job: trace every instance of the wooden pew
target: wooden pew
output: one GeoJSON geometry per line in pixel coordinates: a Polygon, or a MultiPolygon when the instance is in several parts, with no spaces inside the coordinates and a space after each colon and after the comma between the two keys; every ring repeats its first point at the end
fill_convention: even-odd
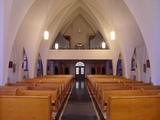
{"type": "Polygon", "coordinates": [[[4,89],[0,88],[0,95],[15,95],[17,90],[17,88],[7,89],[6,89],[2,88],[4,89]]]}
{"type": "Polygon", "coordinates": [[[15,86],[13,87],[17,86],[17,87],[21,86],[25,86],[29,88],[37,86],[36,85],[36,83],[32,83],[22,82],[18,82],[14,83],[9,83],[4,86],[15,86]]]}
{"type": "Polygon", "coordinates": [[[64,89],[61,84],[57,83],[59,84],[49,83],[36,83],[38,84],[34,87],[30,88],[30,90],[43,90],[48,91],[49,90],[53,90],[57,91],[57,101],[59,107],[61,105],[63,100],[64,100],[63,93],[64,89]]]}
{"type": "Polygon", "coordinates": [[[131,90],[131,87],[122,85],[123,84],[108,84],[110,85],[106,84],[101,84],[100,86],[99,84],[96,90],[96,98],[97,100],[101,99],[102,95],[103,97],[103,93],[104,91],[115,90],[131,90]]]}
{"type": "MultiPolygon", "coordinates": [[[[56,110],[58,110],[59,109],[62,102],[62,88],[61,84],[47,83],[33,83],[35,84],[33,87],[32,83],[25,83],[26,82],[23,83],[22,81],[22,86],[26,86],[24,85],[26,84],[27,87],[28,85],[28,90],[32,91],[38,91],[36,92],[40,91],[38,92],[45,91],[43,92],[53,91],[53,94],[56,94],[56,100],[55,104],[56,106],[56,110]],[[29,85],[30,84],[32,85],[29,85]]],[[[21,85],[20,82],[19,82],[14,85],[11,86],[18,87],[21,85]],[[16,85],[18,84],[18,86],[16,85]]],[[[35,92],[31,92],[33,93],[35,92]]]]}
{"type": "Polygon", "coordinates": [[[160,93],[160,89],[141,89],[141,90],[145,95],[150,94],[154,94],[152,95],[156,94],[159,94],[160,93]]]}
{"type": "Polygon", "coordinates": [[[24,97],[26,96],[0,96],[0,120],[52,120],[52,116],[51,101],[50,97],[45,96],[41,97],[30,96],[24,97]]]}
{"type": "Polygon", "coordinates": [[[42,77],[44,78],[73,78],[73,75],[67,75],[61,74],[59,75],[48,75],[42,77]]]}
{"type": "Polygon", "coordinates": [[[16,85],[17,84],[20,85],[20,84],[24,85],[26,84],[29,88],[31,90],[57,90],[58,104],[59,107],[63,102],[65,99],[65,98],[68,94],[71,88],[72,81],[72,77],[74,76],[70,75],[54,75],[52,76],[48,76],[37,78],[27,80],[17,81],[16,85]]]}
{"type": "Polygon", "coordinates": [[[102,99],[99,101],[101,106],[101,108],[104,112],[105,105],[106,107],[108,105],[109,97],[120,96],[137,96],[152,95],[156,95],[160,93],[160,90],[155,90],[157,91],[151,90],[152,91],[148,90],[146,91],[144,90],[110,90],[106,91],[103,91],[102,99]]]}
{"type": "Polygon", "coordinates": [[[138,86],[132,86],[132,89],[138,89],[151,90],[160,90],[160,86],[156,86],[148,85],[140,85],[138,86]]]}
{"type": "Polygon", "coordinates": [[[44,90],[46,91],[51,90],[57,90],[57,97],[58,109],[59,107],[63,102],[71,89],[73,76],[71,75],[51,75],[49,76],[39,77],[27,80],[23,80],[19,81],[16,82],[15,86],[27,86],[29,90],[41,90],[39,91],[44,90]]]}
{"type": "Polygon", "coordinates": [[[16,92],[16,96],[49,96],[51,98],[51,102],[53,107],[53,111],[58,111],[57,95],[57,91],[55,90],[46,90],[48,91],[44,90],[17,90],[16,92]]]}
{"type": "Polygon", "coordinates": [[[139,90],[127,90],[121,89],[123,90],[110,90],[104,91],[102,92],[102,96],[100,100],[99,98],[100,106],[102,111],[105,111],[105,107],[107,106],[109,99],[110,96],[113,96],[111,97],[119,95],[120,96],[131,96],[142,95],[142,92],[139,90]]]}
{"type": "Polygon", "coordinates": [[[106,101],[106,100],[109,96],[110,95],[127,95],[125,96],[129,95],[127,96],[137,95],[135,96],[140,95],[153,95],[158,93],[159,90],[160,91],[157,87],[152,86],[143,84],[141,85],[138,84],[138,86],[142,86],[140,87],[139,87],[135,89],[134,89],[130,86],[124,86],[120,84],[100,84],[99,87],[99,89],[97,89],[96,100],[100,107],[103,112],[106,104],[104,101],[106,101]],[[143,89],[143,86],[148,88],[149,87],[154,89],[148,89],[148,91],[144,91],[147,89],[143,89]],[[157,91],[155,91],[156,89],[157,91]]]}
{"type": "Polygon", "coordinates": [[[53,110],[55,111],[59,111],[58,110],[60,106],[60,103],[59,105],[57,94],[58,96],[57,91],[57,89],[50,89],[44,90],[44,88],[40,90],[27,90],[27,87],[23,86],[15,86],[11,85],[13,86],[6,86],[0,87],[0,95],[4,95],[7,96],[5,95],[9,96],[7,95],[20,96],[50,96],[52,101],[51,101],[53,106],[53,110]]]}
{"type": "Polygon", "coordinates": [[[159,120],[160,118],[160,96],[156,95],[154,96],[118,96],[110,97],[109,99],[107,113],[107,120],[159,120]]]}
{"type": "MultiPolygon", "coordinates": [[[[160,86],[154,86],[150,84],[143,83],[142,81],[135,81],[123,78],[120,78],[115,76],[111,76],[107,77],[108,76],[94,75],[90,75],[92,76],[87,76],[88,80],[87,79],[89,89],[91,92],[93,97],[95,97],[96,101],[98,104],[102,112],[104,112],[105,105],[107,108],[107,120],[134,120],[138,118],[134,117],[133,119],[130,118],[131,115],[128,115],[128,118],[125,119],[125,114],[127,114],[128,110],[126,109],[125,113],[122,114],[124,115],[118,114],[119,111],[121,111],[120,107],[119,108],[117,111],[116,110],[116,105],[113,112],[112,106],[109,106],[109,102],[110,98],[119,97],[127,97],[136,99],[135,101],[139,98],[146,96],[150,98],[150,96],[156,96],[157,98],[158,94],[160,97],[160,86]],[[110,111],[115,114],[112,115],[110,111]],[[124,117],[124,118],[120,118],[121,116],[124,117]],[[115,111],[116,113],[114,113],[115,111]]],[[[142,117],[141,116],[139,120],[159,120],[160,118],[160,117],[154,117],[159,113],[157,113],[150,117],[150,119],[146,117],[148,115],[146,114],[144,118],[142,117]]],[[[124,105],[119,105],[118,101],[117,99],[117,103],[113,104],[121,106],[123,109],[123,106],[124,105]]],[[[140,113],[140,114],[135,113],[135,116],[138,115],[143,114],[143,110],[140,113]]],[[[127,100],[123,103],[128,105],[127,107],[129,108],[129,104],[127,104],[127,100]]],[[[148,109],[151,109],[148,107],[149,105],[149,103],[147,103],[147,105],[148,109]]],[[[145,108],[145,104],[144,107],[139,109],[146,109],[145,108]]],[[[135,105],[136,107],[136,102],[135,105]]],[[[123,110],[122,108],[122,112],[123,110]]],[[[141,103],[140,104],[141,106],[141,103]]],[[[135,110],[136,112],[136,109],[135,110]]],[[[154,109],[153,110],[154,112],[154,109]]],[[[134,116],[134,113],[133,114],[134,116]]]]}
{"type": "Polygon", "coordinates": [[[25,90],[28,88],[25,86],[17,86],[19,87],[15,86],[17,87],[13,86],[0,86],[0,95],[16,95],[16,91],[19,89],[21,90],[25,90]]]}

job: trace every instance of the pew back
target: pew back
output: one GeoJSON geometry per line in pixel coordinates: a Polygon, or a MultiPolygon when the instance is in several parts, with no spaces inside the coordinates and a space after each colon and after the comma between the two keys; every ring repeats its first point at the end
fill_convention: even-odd
{"type": "Polygon", "coordinates": [[[119,96],[111,97],[110,96],[108,105],[107,114],[108,120],[159,120],[160,118],[160,96],[156,95],[158,96],[119,96]]]}
{"type": "Polygon", "coordinates": [[[54,103],[55,103],[55,102],[57,98],[57,91],[55,90],[17,90],[16,95],[19,96],[50,96],[51,98],[51,102],[54,103]]]}
{"type": "Polygon", "coordinates": [[[0,95],[16,95],[16,91],[19,89],[21,90],[25,90],[28,88],[25,86],[0,86],[0,95]]]}
{"type": "Polygon", "coordinates": [[[26,96],[28,97],[20,96],[0,96],[0,120],[51,120],[51,104],[50,97],[42,97],[26,96]]]}

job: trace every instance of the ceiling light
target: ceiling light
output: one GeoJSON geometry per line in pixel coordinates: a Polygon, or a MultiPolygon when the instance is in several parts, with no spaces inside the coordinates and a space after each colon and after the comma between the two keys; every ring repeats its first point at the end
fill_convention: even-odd
{"type": "Polygon", "coordinates": [[[104,42],[102,42],[102,48],[105,49],[106,47],[106,43],[104,42]]]}
{"type": "Polygon", "coordinates": [[[44,40],[48,40],[49,38],[49,32],[48,31],[44,31],[44,37],[43,35],[44,39],[44,40]]]}
{"type": "Polygon", "coordinates": [[[116,36],[116,35],[115,31],[111,31],[110,34],[110,38],[111,40],[115,40],[116,36]]]}
{"type": "Polygon", "coordinates": [[[55,49],[59,49],[59,44],[57,43],[55,43],[55,49]]]}

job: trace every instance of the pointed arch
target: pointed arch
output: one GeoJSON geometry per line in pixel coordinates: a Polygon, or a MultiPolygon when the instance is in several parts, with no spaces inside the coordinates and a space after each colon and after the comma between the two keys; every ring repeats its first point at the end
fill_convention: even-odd
{"type": "Polygon", "coordinates": [[[85,64],[82,62],[77,62],[75,66],[83,66],[84,68],[85,64]]]}

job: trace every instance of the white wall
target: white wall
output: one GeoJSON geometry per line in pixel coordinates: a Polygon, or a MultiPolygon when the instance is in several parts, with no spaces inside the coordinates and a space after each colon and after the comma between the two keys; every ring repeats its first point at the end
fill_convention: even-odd
{"type": "Polygon", "coordinates": [[[64,34],[67,35],[71,36],[71,47],[74,48],[75,48],[75,45],[79,43],[83,43],[81,44],[85,45],[85,49],[88,45],[89,43],[89,37],[90,35],[94,35],[95,34],[91,27],[90,26],[86,21],[80,14],[79,16],[77,16],[73,22],[68,28],[65,32],[64,34]]]}
{"type": "Polygon", "coordinates": [[[0,75],[0,86],[3,82],[4,78],[4,25],[3,27],[4,23],[3,24],[4,20],[3,22],[4,18],[1,16],[4,16],[4,11],[2,10],[4,10],[3,6],[4,8],[4,4],[2,0],[0,2],[0,17],[1,15],[0,20],[0,72],[1,70],[0,75]]]}
{"type": "Polygon", "coordinates": [[[151,61],[151,70],[152,82],[155,84],[160,84],[160,73],[159,75],[160,67],[160,63],[159,65],[160,58],[159,53],[160,49],[159,45],[160,43],[159,38],[160,40],[160,33],[159,35],[160,27],[160,13],[159,15],[160,7],[160,1],[158,0],[140,0],[142,1],[136,0],[124,0],[127,5],[130,9],[136,20],[138,24],[144,38],[148,52],[150,61],[151,61]]]}
{"type": "Polygon", "coordinates": [[[21,67],[22,69],[22,64],[23,63],[19,64],[18,61],[17,57],[18,59],[17,51],[17,47],[15,43],[14,44],[12,48],[12,53],[11,54],[10,61],[14,62],[12,63],[15,64],[15,71],[13,71],[13,68],[8,68],[8,74],[7,81],[11,83],[12,81],[13,83],[16,82],[17,79],[18,81],[19,77],[17,77],[21,74],[23,74],[17,70],[19,69],[17,68],[21,67]]]}
{"type": "Polygon", "coordinates": [[[138,65],[139,73],[138,79],[141,80],[142,80],[147,83],[149,83],[151,78],[151,71],[150,70],[151,68],[146,67],[146,72],[144,72],[144,64],[146,64],[146,62],[149,58],[148,59],[148,54],[145,46],[140,46],[136,48],[137,54],[136,58],[137,58],[138,65]]]}
{"type": "Polygon", "coordinates": [[[132,57],[133,53],[135,47],[142,45],[144,45],[144,40],[139,29],[137,24],[134,18],[130,12],[128,8],[123,2],[123,1],[118,0],[120,1],[113,0],[112,4],[115,6],[109,9],[112,9],[113,18],[114,20],[114,24],[116,28],[118,40],[120,46],[120,50],[124,59],[125,76],[128,78],[130,78],[131,62],[132,57]],[[114,11],[113,9],[114,8],[114,11]]]}
{"type": "Polygon", "coordinates": [[[7,82],[8,72],[8,64],[11,54],[12,47],[14,43],[15,38],[20,25],[21,25],[23,19],[27,11],[30,7],[32,4],[34,0],[30,0],[24,1],[20,0],[1,0],[1,2],[5,1],[3,2],[5,3],[0,5],[4,6],[0,8],[4,8],[3,15],[1,16],[4,21],[3,23],[4,27],[3,32],[4,32],[3,43],[4,41],[3,45],[4,49],[3,49],[5,53],[4,56],[4,61],[3,66],[4,64],[3,73],[4,71],[3,78],[3,84],[7,82]]]}
{"type": "MultiPolygon", "coordinates": [[[[35,76],[36,74],[36,62],[38,54],[38,51],[41,39],[42,39],[42,30],[44,23],[45,18],[46,20],[46,13],[48,9],[47,6],[49,4],[48,1],[40,0],[42,2],[37,1],[34,3],[28,12],[23,21],[17,34],[15,42],[17,47],[17,54],[18,54],[17,58],[19,66],[18,69],[19,73],[21,73],[22,69],[21,67],[22,61],[22,48],[24,47],[26,51],[28,59],[29,65],[29,75],[31,78],[35,76]]],[[[22,75],[20,74],[19,75],[19,79],[22,79],[22,75]]]]}

